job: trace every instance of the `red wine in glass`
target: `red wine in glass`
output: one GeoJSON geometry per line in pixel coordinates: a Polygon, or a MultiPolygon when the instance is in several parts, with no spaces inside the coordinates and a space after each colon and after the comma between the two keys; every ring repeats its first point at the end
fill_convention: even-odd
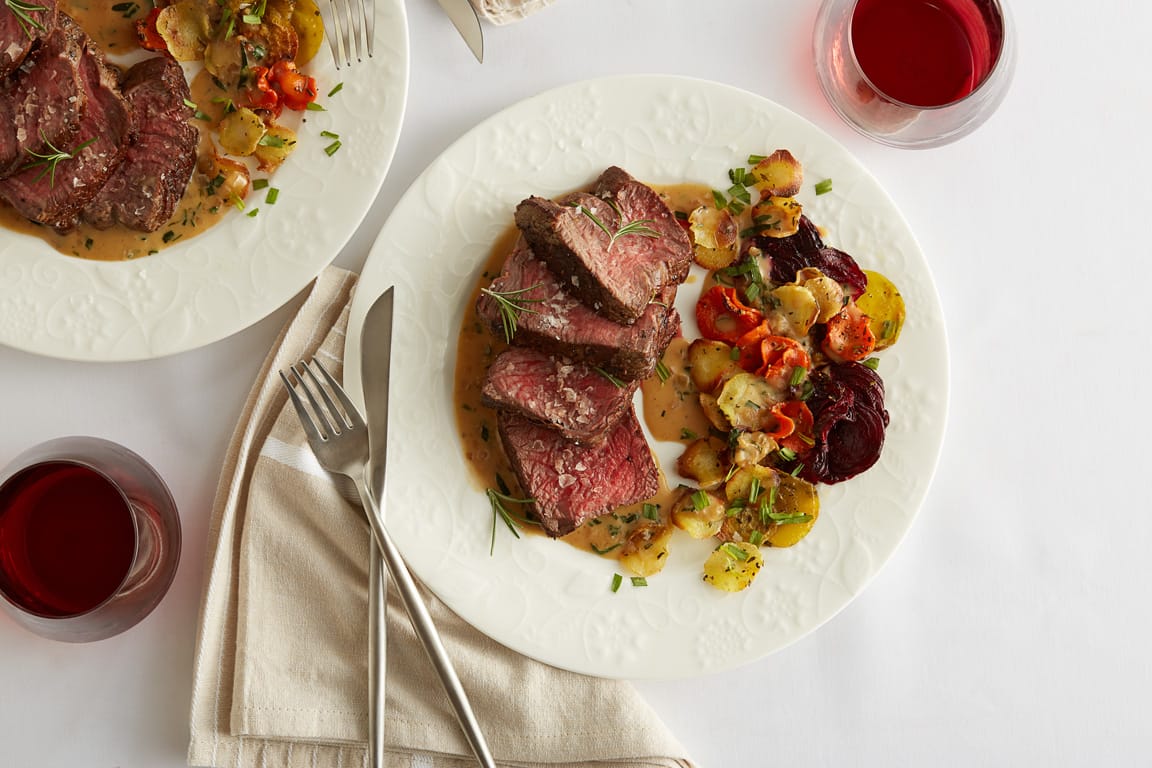
{"type": "Polygon", "coordinates": [[[905,147],[932,147],[955,140],[980,126],[1001,102],[1011,81],[1015,59],[1014,29],[1000,0],[824,0],[816,18],[813,44],[818,81],[832,108],[856,130],[882,143],[905,147]]]}
{"type": "Polygon", "coordinates": [[[49,441],[26,451],[0,471],[0,608],[28,630],[53,639],[76,643],[107,638],[136,624],[152,611],[171,585],[179,558],[181,532],[175,505],[165,483],[141,457],[117,444],[93,437],[68,437],[49,441]]]}
{"type": "Polygon", "coordinates": [[[990,72],[1000,45],[974,3],[959,0],[858,0],[853,13],[851,27],[852,46],[860,68],[877,90],[893,100],[920,107],[939,107],[961,99],[971,93],[990,72]]]}
{"type": "Polygon", "coordinates": [[[129,502],[113,483],[90,467],[61,462],[39,464],[15,476],[0,492],[0,559],[0,590],[26,610],[52,617],[65,617],[90,611],[114,595],[128,574],[135,556],[136,532],[129,502]]]}

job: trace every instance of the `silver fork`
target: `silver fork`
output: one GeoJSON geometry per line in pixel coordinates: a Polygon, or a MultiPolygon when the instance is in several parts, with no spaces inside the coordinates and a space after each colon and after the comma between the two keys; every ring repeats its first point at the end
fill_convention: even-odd
{"type": "Polygon", "coordinates": [[[380,515],[378,503],[370,489],[367,468],[369,456],[369,437],[364,420],[343,389],[317,359],[310,364],[303,361],[288,368],[296,385],[283,370],[280,375],[303,426],[311,447],[319,462],[328,471],[346,476],[355,483],[366,513],[374,538],[415,630],[440,678],[467,740],[477,759],[484,768],[497,768],[462,685],[413,578],[388,532],[380,515]],[[320,372],[319,378],[312,368],[320,372]]]}
{"type": "Polygon", "coordinates": [[[326,35],[337,69],[340,69],[342,61],[347,66],[352,66],[353,48],[354,43],[356,61],[362,61],[366,50],[367,57],[373,56],[375,9],[375,0],[329,0],[331,9],[330,19],[325,25],[326,35]]]}

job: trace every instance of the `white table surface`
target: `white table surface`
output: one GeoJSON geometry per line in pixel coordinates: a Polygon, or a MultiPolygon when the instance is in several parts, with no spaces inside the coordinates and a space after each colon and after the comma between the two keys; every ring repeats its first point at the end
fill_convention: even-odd
{"type": "MultiPolygon", "coordinates": [[[[503,107],[555,85],[615,73],[679,73],[730,83],[784,104],[835,135],[876,175],[905,214],[928,257],[948,319],[953,389],[950,422],[936,480],[919,517],[900,549],[863,594],[820,630],[781,652],[734,671],[682,682],[641,683],[637,686],[702,766],[1131,766],[1152,764],[1152,748],[1144,735],[1152,708],[1152,579],[1152,511],[1146,443],[1152,431],[1149,403],[1150,165],[1147,139],[1152,118],[1152,71],[1144,51],[1152,3],[1021,0],[1013,4],[1021,49],[1014,86],[997,114],[976,133],[949,147],[925,151],[897,150],[869,142],[838,122],[815,85],[809,41],[817,0],[566,0],[514,26],[485,26],[487,61],[477,64],[433,0],[408,0],[412,56],[409,104],[396,159],[370,216],[335,263],[356,270],[389,210],[420,171],[460,134],[503,107]]],[[[0,347],[0,387],[7,410],[0,418],[0,464],[40,440],[71,433],[95,434],[132,446],[157,466],[178,500],[184,528],[183,557],[175,584],[154,615],[121,637],[80,647],[43,641],[0,619],[0,764],[17,767],[172,768],[184,765],[195,629],[202,583],[206,524],[223,454],[254,373],[294,303],[256,325],[209,347],[158,360],[127,364],[66,363],[0,347]]]]}

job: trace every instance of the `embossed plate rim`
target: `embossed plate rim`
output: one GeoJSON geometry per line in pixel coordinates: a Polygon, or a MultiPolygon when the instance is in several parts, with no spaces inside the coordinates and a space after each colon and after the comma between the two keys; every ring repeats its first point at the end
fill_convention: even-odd
{"type": "Polygon", "coordinates": [[[337,72],[326,44],[308,70],[319,81],[324,111],[304,112],[298,149],[270,180],[281,191],[274,206],[267,205],[260,190],[250,194],[246,210],[261,209],[254,218],[235,212],[203,235],[173,245],[158,254],[125,262],[98,262],[62,255],[32,236],[0,231],[0,344],[51,357],[90,361],[124,361],[156,358],[204,346],[242,330],[268,316],[303,289],[336,256],[356,231],[380,190],[398,142],[406,106],[409,70],[408,27],[404,0],[381,0],[377,5],[375,56],[337,72]],[[332,141],[318,135],[323,130],[339,133],[343,145],[330,157],[323,149],[332,141]],[[339,94],[327,95],[338,82],[343,84],[339,94]]]}
{"type": "MultiPolygon", "coordinates": [[[[936,467],[947,415],[948,363],[944,321],[927,263],[904,219],[873,177],[842,147],[817,127],[770,101],[726,85],[672,76],[623,76],[570,84],[518,103],[472,129],[429,165],[396,205],[368,257],[353,304],[346,348],[346,382],[359,399],[359,330],[368,306],[387,285],[397,285],[397,307],[388,499],[390,529],[415,572],[450,608],[493,639],[538,660],[581,673],[618,678],[679,678],[723,670],[753,661],[796,641],[832,617],[858,594],[901,542],[922,503],[936,467]],[[500,525],[493,557],[489,555],[492,516],[482,492],[467,477],[452,410],[451,379],[463,306],[493,245],[510,226],[514,204],[529,194],[551,195],[582,186],[613,162],[652,184],[689,180],[724,186],[727,169],[751,153],[763,153],[788,146],[803,162],[808,180],[801,198],[814,221],[828,229],[828,242],[856,253],[863,267],[882,270],[898,283],[908,303],[910,316],[898,346],[881,354],[893,422],[881,462],[862,477],[822,491],[822,515],[810,537],[792,549],[766,551],[766,566],[749,590],[726,596],[700,582],[700,568],[710,545],[677,535],[667,568],[641,588],[608,589],[617,564],[534,535],[517,541],[500,525]],[[811,187],[822,178],[833,178],[833,193],[816,197],[811,187]]],[[[689,335],[694,329],[690,286],[677,300],[689,335]]],[[[674,467],[675,445],[656,445],[662,467],[674,467]]]]}

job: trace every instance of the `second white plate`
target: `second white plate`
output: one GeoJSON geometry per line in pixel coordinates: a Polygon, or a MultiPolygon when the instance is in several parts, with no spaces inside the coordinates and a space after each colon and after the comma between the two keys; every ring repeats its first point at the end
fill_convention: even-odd
{"type": "Polygon", "coordinates": [[[174,244],[160,253],[130,261],[100,262],[62,255],[35,237],[0,230],[0,344],[44,355],[76,360],[119,361],[155,358],[203,346],[246,328],[278,309],[309,283],[340,251],[356,231],[378,193],[395,153],[406,107],[409,60],[407,20],[403,0],[377,1],[375,56],[337,72],[326,44],[308,68],[320,86],[320,102],[326,111],[306,111],[298,148],[271,180],[281,192],[274,206],[267,205],[261,192],[250,194],[246,210],[261,209],[253,218],[235,211],[202,235],[174,244]],[[324,149],[333,142],[320,131],[340,134],[341,148],[329,156],[324,149]],[[339,83],[339,93],[327,95],[339,83]]]}

